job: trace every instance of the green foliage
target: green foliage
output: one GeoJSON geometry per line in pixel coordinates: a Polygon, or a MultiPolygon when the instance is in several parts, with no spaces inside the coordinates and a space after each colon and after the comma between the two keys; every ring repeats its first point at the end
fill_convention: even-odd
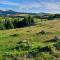
{"type": "Polygon", "coordinates": [[[5,24],[4,24],[7,30],[8,29],[13,29],[14,27],[13,23],[11,23],[13,22],[9,20],[5,20],[5,24]]]}
{"type": "Polygon", "coordinates": [[[18,41],[15,48],[13,48],[11,49],[21,50],[25,51],[30,49],[31,46],[30,45],[27,41],[20,41],[19,43],[18,41]]]}
{"type": "Polygon", "coordinates": [[[56,47],[59,51],[60,49],[60,42],[57,43],[53,45],[56,47]]]}
{"type": "Polygon", "coordinates": [[[5,30],[4,21],[0,21],[0,30],[5,30]]]}
{"type": "MultiPolygon", "coordinates": [[[[29,16],[27,17],[26,17],[20,20],[20,18],[18,18],[12,17],[14,18],[8,17],[9,18],[4,17],[1,19],[3,19],[0,23],[1,23],[0,26],[1,29],[11,29],[9,30],[1,30],[0,33],[0,60],[17,60],[15,59],[20,60],[25,60],[23,59],[31,60],[53,60],[53,56],[54,57],[58,58],[60,55],[60,54],[59,54],[55,54],[58,52],[59,53],[60,51],[60,43],[58,43],[59,39],[58,37],[60,36],[60,32],[59,31],[58,33],[59,29],[58,25],[59,27],[59,21],[43,21],[41,22],[40,18],[38,22],[39,22],[39,23],[33,26],[29,26],[35,24],[34,23],[34,18],[30,16],[29,16]],[[20,27],[24,27],[27,26],[29,27],[24,28],[20,28],[20,27]],[[12,29],[12,28],[16,28],[17,29],[12,29]],[[53,27],[53,28],[50,27],[54,26],[53,27]],[[44,22],[44,26],[43,24],[44,22]],[[55,27],[56,25],[56,29],[55,27]],[[22,59],[20,59],[21,57],[22,59]],[[51,23],[52,22],[54,23],[51,23]],[[37,33],[39,34],[36,34],[37,33]]],[[[36,21],[37,23],[37,18],[36,21]]]]}
{"type": "Polygon", "coordinates": [[[27,24],[29,25],[34,24],[34,19],[31,17],[29,15],[26,21],[27,24]]]}
{"type": "Polygon", "coordinates": [[[5,20],[0,22],[1,24],[0,25],[0,29],[3,29],[1,30],[6,29],[10,29],[23,27],[33,25],[34,24],[34,20],[33,17],[32,17],[28,16],[30,17],[25,17],[24,19],[20,21],[20,19],[18,18],[15,19],[15,18],[12,19],[8,17],[4,17],[5,20]]]}
{"type": "Polygon", "coordinates": [[[34,20],[33,17],[29,16],[27,18],[26,16],[23,20],[23,24],[28,25],[26,26],[30,25],[33,25],[34,24],[34,20]]]}

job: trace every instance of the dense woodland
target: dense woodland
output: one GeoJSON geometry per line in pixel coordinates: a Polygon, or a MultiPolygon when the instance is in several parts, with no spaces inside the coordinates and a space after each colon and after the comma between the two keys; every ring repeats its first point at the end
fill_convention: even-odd
{"type": "Polygon", "coordinates": [[[60,14],[52,14],[48,15],[38,16],[39,15],[35,16],[31,17],[31,16],[22,17],[22,18],[22,20],[20,20],[21,17],[19,16],[14,16],[16,17],[12,16],[1,16],[0,24],[0,28],[1,30],[8,29],[18,28],[28,26],[34,25],[35,24],[34,19],[35,18],[43,19],[52,20],[56,18],[60,18],[60,14]]]}
{"type": "Polygon", "coordinates": [[[27,26],[34,25],[34,21],[33,17],[27,16],[29,17],[26,17],[21,20],[19,19],[21,18],[14,18],[8,19],[11,17],[3,17],[4,20],[1,20],[0,23],[0,28],[1,30],[8,29],[18,28],[27,26]]]}

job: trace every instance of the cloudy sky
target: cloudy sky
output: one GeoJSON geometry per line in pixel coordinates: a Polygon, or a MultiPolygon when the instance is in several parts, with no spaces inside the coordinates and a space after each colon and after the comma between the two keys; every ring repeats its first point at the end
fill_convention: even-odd
{"type": "Polygon", "coordinates": [[[0,9],[3,10],[11,10],[23,12],[35,12],[36,13],[43,12],[56,13],[60,13],[60,0],[0,0],[0,9]]]}

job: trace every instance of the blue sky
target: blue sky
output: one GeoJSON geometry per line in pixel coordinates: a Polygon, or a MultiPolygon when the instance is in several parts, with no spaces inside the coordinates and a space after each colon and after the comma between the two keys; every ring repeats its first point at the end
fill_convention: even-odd
{"type": "Polygon", "coordinates": [[[53,13],[60,13],[60,0],[1,0],[0,3],[0,9],[3,10],[11,10],[23,12],[31,12],[29,13],[33,12],[38,13],[42,12],[53,13]]]}

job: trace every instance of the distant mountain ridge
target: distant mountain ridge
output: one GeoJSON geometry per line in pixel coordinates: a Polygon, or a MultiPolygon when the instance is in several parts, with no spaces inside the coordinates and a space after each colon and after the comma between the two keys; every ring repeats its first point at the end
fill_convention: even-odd
{"type": "MultiPolygon", "coordinates": [[[[44,12],[36,13],[31,13],[21,12],[17,12],[12,10],[8,10],[6,11],[0,10],[0,16],[13,16],[17,15],[18,16],[20,14],[27,14],[37,16],[44,16],[51,15],[51,13],[42,13],[44,12]]],[[[52,13],[52,15],[53,15],[53,14],[52,13]]]]}
{"type": "Polygon", "coordinates": [[[0,10],[0,16],[2,16],[10,14],[16,14],[19,13],[12,10],[8,10],[6,11],[0,10]]]}

